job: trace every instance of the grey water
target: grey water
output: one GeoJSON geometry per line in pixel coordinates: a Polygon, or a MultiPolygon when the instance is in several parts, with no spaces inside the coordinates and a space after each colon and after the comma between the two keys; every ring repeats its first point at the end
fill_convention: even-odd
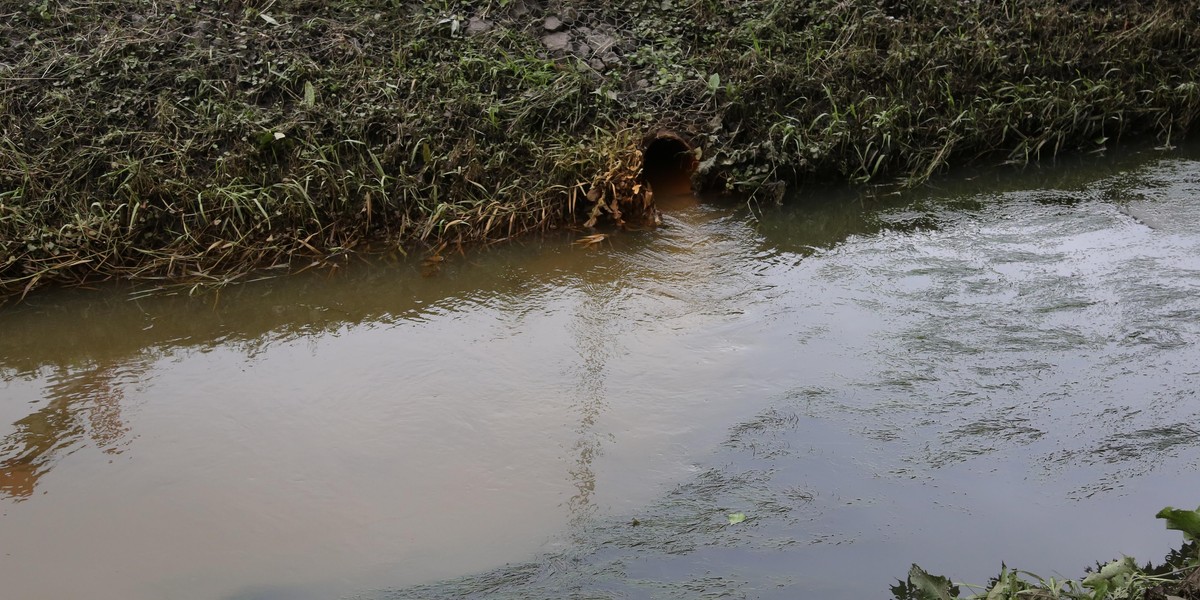
{"type": "Polygon", "coordinates": [[[42,293],[0,312],[0,597],[141,600],[163,598],[883,598],[911,564],[981,585],[1005,563],[1045,575],[1080,575],[1085,567],[1123,555],[1157,561],[1181,540],[1152,516],[1162,507],[1200,505],[1200,147],[1166,152],[1139,147],[1108,158],[1086,157],[1017,172],[993,169],[958,174],[903,194],[879,197],[861,190],[803,190],[782,208],[690,197],[669,201],[662,229],[612,233],[601,244],[581,246],[570,233],[449,255],[435,271],[412,259],[372,260],[190,296],[115,287],[42,293]]]}

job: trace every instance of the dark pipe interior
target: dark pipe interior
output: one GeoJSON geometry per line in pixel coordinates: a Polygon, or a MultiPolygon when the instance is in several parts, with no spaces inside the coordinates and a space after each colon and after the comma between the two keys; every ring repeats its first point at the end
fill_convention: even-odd
{"type": "Polygon", "coordinates": [[[695,170],[695,159],[686,143],[674,137],[659,137],[650,142],[644,149],[643,164],[643,177],[650,185],[656,195],[666,195],[689,194],[691,190],[691,176],[695,170]]]}

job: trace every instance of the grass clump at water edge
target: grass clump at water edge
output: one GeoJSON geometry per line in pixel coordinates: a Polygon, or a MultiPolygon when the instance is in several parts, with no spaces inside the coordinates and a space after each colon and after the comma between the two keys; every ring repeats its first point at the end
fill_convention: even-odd
{"type": "Polygon", "coordinates": [[[978,161],[1022,163],[1066,151],[1101,149],[1125,136],[1156,135],[1166,144],[1191,132],[1200,104],[1197,69],[1200,64],[1200,0],[1154,2],[891,0],[712,0],[611,3],[520,0],[422,2],[275,0],[48,0],[0,4],[0,298],[17,296],[47,283],[111,277],[222,282],[260,267],[341,256],[370,242],[398,248],[489,241],[603,218],[637,220],[653,208],[639,175],[643,135],[664,127],[688,139],[698,154],[697,186],[779,199],[787,187],[818,181],[919,183],[945,167],[978,161]]]}
{"type": "Polygon", "coordinates": [[[971,600],[1019,600],[1023,599],[1046,600],[1195,600],[1200,599],[1200,510],[1183,510],[1166,507],[1155,516],[1166,521],[1167,528],[1182,531],[1185,541],[1182,547],[1169,553],[1161,566],[1139,567],[1133,558],[1126,556],[1106,564],[1098,564],[1087,576],[1080,579],[1042,577],[1032,573],[1002,566],[1001,573],[986,586],[980,587],[953,583],[947,578],[931,574],[914,563],[905,580],[892,587],[893,597],[897,600],[954,600],[961,597],[962,587],[976,588],[977,593],[964,597],[971,600]]]}

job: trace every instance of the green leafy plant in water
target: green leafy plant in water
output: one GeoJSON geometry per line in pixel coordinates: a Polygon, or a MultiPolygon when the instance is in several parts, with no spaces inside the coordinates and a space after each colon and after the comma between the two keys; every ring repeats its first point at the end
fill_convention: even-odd
{"type": "Polygon", "coordinates": [[[1128,600],[1156,597],[1181,597],[1164,591],[1189,585],[1185,581],[1195,578],[1194,572],[1200,565],[1200,531],[1200,510],[1185,510],[1166,507],[1155,516],[1165,520],[1167,528],[1181,531],[1188,542],[1183,549],[1170,554],[1164,567],[1157,570],[1139,568],[1132,557],[1124,557],[1104,565],[1081,580],[1044,578],[1030,572],[1010,569],[1005,565],[992,585],[988,588],[954,583],[944,577],[932,575],[914,563],[906,580],[900,581],[891,588],[895,600],[953,600],[959,598],[959,585],[987,591],[965,597],[971,600],[1017,600],[1021,599],[1128,600]]]}
{"type": "Polygon", "coordinates": [[[1159,511],[1156,515],[1157,518],[1166,520],[1166,528],[1181,531],[1187,540],[1200,540],[1200,507],[1196,510],[1188,510],[1178,509],[1168,506],[1159,511]]]}
{"type": "Polygon", "coordinates": [[[1118,597],[1132,597],[1130,594],[1135,578],[1144,574],[1137,566],[1131,557],[1124,557],[1121,559],[1113,561],[1083,579],[1081,585],[1085,588],[1092,590],[1090,597],[1099,600],[1107,597],[1110,590],[1118,597]]]}
{"type": "Polygon", "coordinates": [[[951,600],[958,597],[960,589],[947,578],[931,574],[914,563],[910,569],[907,579],[892,587],[892,592],[897,600],[951,600]]]}

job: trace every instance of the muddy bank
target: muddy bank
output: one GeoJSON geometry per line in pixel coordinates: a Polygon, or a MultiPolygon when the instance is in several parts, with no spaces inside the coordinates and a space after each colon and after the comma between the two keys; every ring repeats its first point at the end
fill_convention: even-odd
{"type": "Polygon", "coordinates": [[[254,268],[341,258],[368,240],[406,249],[499,239],[599,219],[638,220],[654,201],[640,176],[644,135],[662,128],[675,132],[692,146],[698,187],[731,190],[772,201],[812,181],[919,182],[947,167],[975,161],[1023,163],[1067,151],[1106,149],[1128,136],[1157,136],[1165,146],[1191,131],[1199,106],[1200,2],[1146,3],[823,0],[800,4],[780,0],[642,1],[612,5],[576,1],[384,2],[98,0],[0,4],[0,295],[12,297],[48,283],[110,277],[222,282],[254,268]]]}

